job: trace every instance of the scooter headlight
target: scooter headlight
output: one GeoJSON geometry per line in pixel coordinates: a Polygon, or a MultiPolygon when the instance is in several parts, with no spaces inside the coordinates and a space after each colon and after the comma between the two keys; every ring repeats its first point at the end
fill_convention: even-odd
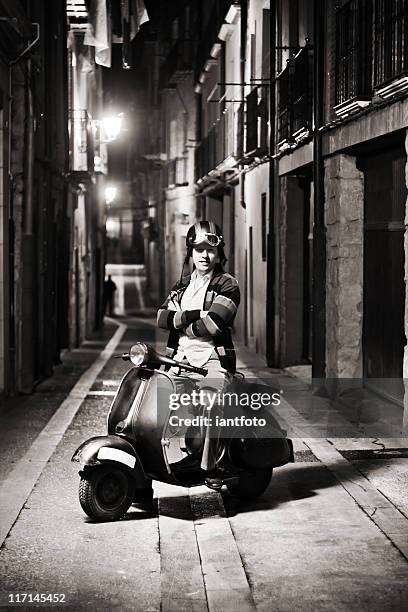
{"type": "Polygon", "coordinates": [[[147,362],[148,356],[148,349],[146,345],[142,343],[137,343],[131,347],[129,355],[130,357],[130,361],[136,366],[142,365],[147,362]]]}

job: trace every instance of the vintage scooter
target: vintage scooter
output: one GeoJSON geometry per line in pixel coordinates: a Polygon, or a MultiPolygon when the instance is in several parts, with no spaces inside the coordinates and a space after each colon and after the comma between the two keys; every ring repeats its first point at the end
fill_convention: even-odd
{"type": "MultiPolygon", "coordinates": [[[[196,383],[190,377],[182,376],[182,370],[206,376],[207,370],[178,362],[157,353],[150,345],[139,342],[132,346],[129,352],[118,356],[132,363],[133,367],[124,375],[112,403],[107,420],[108,435],[93,437],[82,444],[73,455],[72,460],[81,463],[79,493],[79,501],[86,514],[95,521],[109,521],[118,519],[124,515],[132,503],[143,501],[145,494],[151,490],[151,479],[180,486],[191,487],[205,484],[206,473],[200,467],[206,429],[202,424],[206,406],[188,408],[190,419],[175,418],[175,413],[170,400],[180,389],[181,384],[191,392],[196,383]],[[179,368],[180,376],[171,375],[160,366],[174,366],[179,368]]],[[[217,468],[230,494],[242,499],[253,499],[262,494],[269,485],[274,467],[278,467],[294,460],[292,443],[276,421],[266,410],[257,411],[257,418],[264,417],[267,425],[257,432],[257,428],[229,430],[227,437],[222,434],[218,444],[217,468]]],[[[248,417],[251,409],[234,405],[234,416],[248,417]]],[[[246,388],[242,381],[236,380],[229,389],[246,388]]]]}

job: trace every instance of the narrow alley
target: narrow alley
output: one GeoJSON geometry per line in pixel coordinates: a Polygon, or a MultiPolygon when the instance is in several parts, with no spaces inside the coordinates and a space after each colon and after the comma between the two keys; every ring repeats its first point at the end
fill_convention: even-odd
{"type": "Polygon", "coordinates": [[[50,609],[90,612],[405,612],[408,608],[408,0],[0,0],[0,611],[50,609]]]}

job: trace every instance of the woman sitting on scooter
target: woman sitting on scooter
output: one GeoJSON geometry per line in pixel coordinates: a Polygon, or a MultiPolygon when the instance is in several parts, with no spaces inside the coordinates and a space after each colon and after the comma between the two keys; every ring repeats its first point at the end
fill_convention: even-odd
{"type": "MultiPolygon", "coordinates": [[[[224,251],[224,242],[221,229],[212,221],[201,221],[190,227],[186,237],[187,254],[183,266],[193,259],[193,273],[186,276],[181,275],[179,282],[173,287],[164,303],[159,309],[157,319],[159,327],[170,330],[167,346],[167,355],[178,361],[184,361],[194,366],[207,368],[208,374],[201,384],[212,388],[215,392],[220,391],[228,384],[236,368],[236,357],[231,335],[231,329],[240,301],[240,292],[237,280],[222,269],[226,259],[224,251]]],[[[207,428],[201,464],[201,468],[207,473],[206,484],[212,488],[219,489],[222,485],[222,479],[216,468],[218,433],[213,425],[207,428]]],[[[223,406],[217,405],[216,410],[221,411],[223,406]]],[[[177,369],[172,369],[173,373],[177,373],[177,369]]]]}

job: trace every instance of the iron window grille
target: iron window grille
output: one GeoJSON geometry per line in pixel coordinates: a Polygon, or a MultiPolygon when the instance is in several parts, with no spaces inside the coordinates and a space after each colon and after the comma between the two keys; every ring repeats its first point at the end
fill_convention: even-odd
{"type": "Polygon", "coordinates": [[[294,62],[292,57],[288,62],[286,67],[280,74],[277,79],[278,83],[278,142],[288,141],[291,139],[293,123],[292,86],[294,67],[294,62]]]}
{"type": "MultiPolygon", "coordinates": [[[[195,153],[196,180],[201,179],[217,168],[221,164],[229,157],[239,159],[239,142],[240,130],[243,130],[242,115],[239,109],[235,111],[234,104],[230,104],[222,113],[198,146],[195,153]]],[[[239,106],[243,108],[243,104],[239,106]]]]}
{"type": "Polygon", "coordinates": [[[374,0],[374,16],[373,33],[374,37],[373,44],[373,83],[374,87],[381,85],[407,72],[408,68],[408,3],[404,0],[374,0]]]}
{"type": "Polygon", "coordinates": [[[335,71],[335,106],[356,98],[370,100],[374,89],[408,73],[408,2],[404,0],[350,0],[336,11],[336,48],[335,71]]]}
{"type": "Polygon", "coordinates": [[[369,98],[371,93],[371,46],[370,41],[372,25],[372,0],[351,0],[337,10],[336,17],[336,63],[335,100],[337,105],[354,98],[369,98]]]}

